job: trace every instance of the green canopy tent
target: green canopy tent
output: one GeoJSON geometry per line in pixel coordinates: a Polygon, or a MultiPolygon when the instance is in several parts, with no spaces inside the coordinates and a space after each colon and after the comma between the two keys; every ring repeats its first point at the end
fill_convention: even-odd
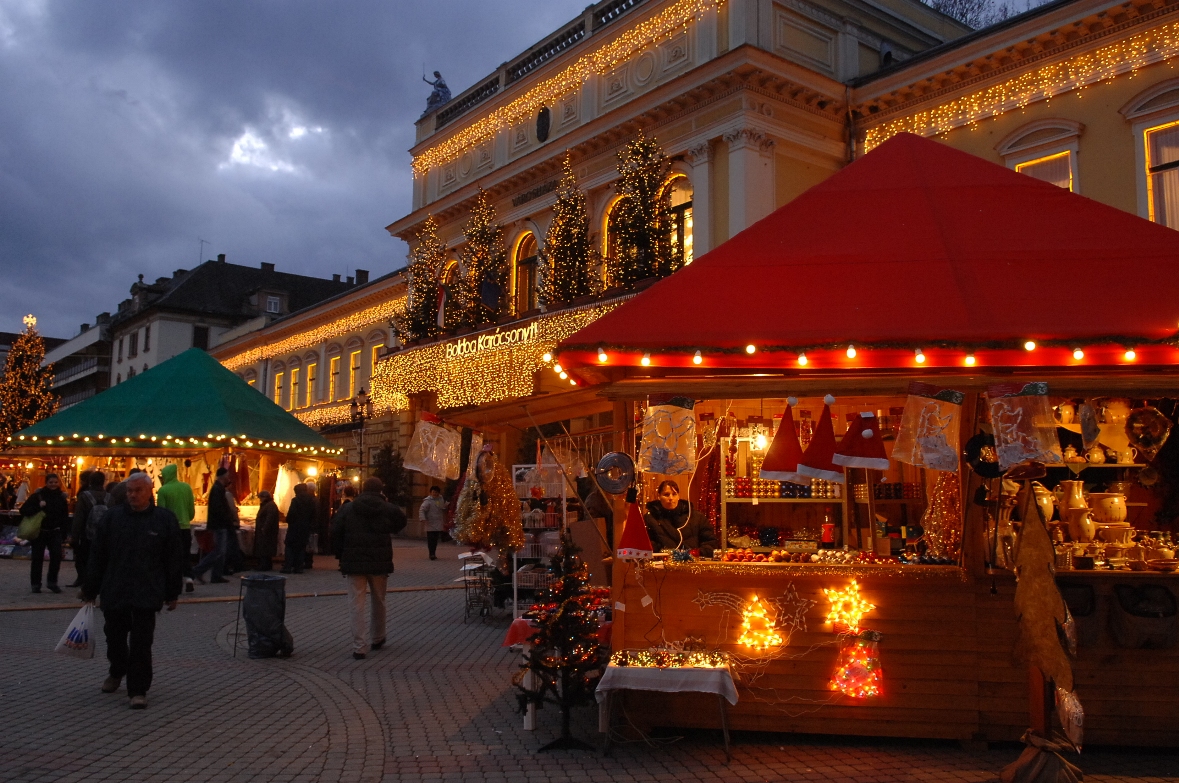
{"type": "Polygon", "coordinates": [[[16,457],[79,456],[93,455],[143,457],[152,456],[178,457],[216,449],[246,450],[271,453],[289,458],[343,463],[342,451],[234,374],[201,349],[193,348],[89,399],[9,437],[9,454],[16,457]]]}

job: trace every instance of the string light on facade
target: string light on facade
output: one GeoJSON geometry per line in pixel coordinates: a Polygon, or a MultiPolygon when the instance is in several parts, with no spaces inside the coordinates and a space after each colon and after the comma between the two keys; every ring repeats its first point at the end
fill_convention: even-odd
{"type": "Polygon", "coordinates": [[[598,49],[587,53],[553,76],[537,84],[523,94],[462,129],[446,140],[424,151],[415,157],[412,164],[416,176],[423,175],[431,168],[457,158],[466,150],[490,140],[501,130],[534,118],[542,107],[556,105],[561,98],[580,89],[590,78],[606,75],[644,49],[685,31],[690,24],[705,14],[722,6],[726,0],[680,0],[662,12],[631,28],[598,49]]]}
{"type": "Polygon", "coordinates": [[[764,652],[773,647],[782,645],[784,640],[769,617],[765,606],[756,594],[751,601],[747,604],[743,612],[741,631],[738,643],[756,650],[764,652]]]}
{"type": "Polygon", "coordinates": [[[952,100],[933,108],[889,121],[868,130],[865,135],[864,150],[869,151],[898,133],[909,132],[927,136],[940,134],[958,127],[974,125],[983,120],[1098,83],[1108,81],[1124,73],[1132,73],[1150,64],[1171,59],[1179,53],[1179,22],[1148,30],[1094,50],[1017,75],[1009,80],[952,100]]]}
{"type": "Polygon", "coordinates": [[[825,621],[838,627],[842,626],[850,633],[859,633],[862,617],[877,607],[862,598],[858,583],[854,578],[844,589],[834,589],[824,588],[823,592],[830,604],[830,608],[825,621]]]}
{"type": "Polygon", "coordinates": [[[541,358],[542,362],[546,364],[552,362],[553,358],[552,354],[546,351],[541,358]]]}

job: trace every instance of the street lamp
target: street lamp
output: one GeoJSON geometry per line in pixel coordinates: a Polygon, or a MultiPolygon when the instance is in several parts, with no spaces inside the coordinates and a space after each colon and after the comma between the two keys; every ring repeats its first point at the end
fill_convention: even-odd
{"type": "Polygon", "coordinates": [[[375,413],[373,403],[363,388],[352,400],[350,406],[351,420],[354,426],[354,434],[359,446],[359,463],[362,474],[365,463],[365,455],[364,436],[367,421],[375,417],[375,413]]]}

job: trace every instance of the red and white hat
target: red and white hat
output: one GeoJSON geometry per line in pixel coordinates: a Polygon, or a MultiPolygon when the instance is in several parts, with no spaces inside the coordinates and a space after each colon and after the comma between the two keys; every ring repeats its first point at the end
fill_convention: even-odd
{"type": "Polygon", "coordinates": [[[618,546],[617,555],[620,560],[647,560],[652,558],[653,548],[645,523],[637,502],[630,503],[623,532],[618,546]]]}
{"type": "Polygon", "coordinates": [[[828,394],[824,399],[824,408],[817,422],[812,439],[799,464],[797,472],[802,476],[844,484],[845,479],[843,467],[833,462],[833,457],[837,446],[831,421],[830,405],[834,404],[835,398],[828,394]]]}
{"type": "Polygon", "coordinates": [[[768,450],[760,469],[760,478],[798,483],[810,483],[798,473],[798,465],[803,453],[793,419],[792,408],[797,405],[797,398],[790,397],[777,432],[768,450]]]}
{"type": "Polygon", "coordinates": [[[850,423],[848,430],[833,457],[834,462],[845,467],[885,470],[889,469],[889,462],[879,430],[878,420],[874,412],[860,412],[850,423]]]}

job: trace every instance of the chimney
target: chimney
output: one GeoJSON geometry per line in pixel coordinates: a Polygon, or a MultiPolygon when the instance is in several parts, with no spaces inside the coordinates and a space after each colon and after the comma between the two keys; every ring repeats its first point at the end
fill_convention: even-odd
{"type": "Polygon", "coordinates": [[[88,331],[90,327],[89,323],[84,323],[80,325],[80,333],[84,333],[88,331]]]}
{"type": "Polygon", "coordinates": [[[184,269],[176,269],[173,274],[173,278],[178,278],[183,275],[187,274],[188,270],[184,269]]]}
{"type": "Polygon", "coordinates": [[[354,279],[351,275],[346,278],[346,283],[350,285],[354,285],[354,279]]]}
{"type": "Polygon", "coordinates": [[[369,270],[359,269],[359,268],[355,270],[356,272],[356,281],[358,285],[363,285],[369,283],[369,270]]]}
{"type": "Polygon", "coordinates": [[[332,278],[333,282],[337,282],[337,283],[341,281],[341,275],[339,274],[333,274],[332,278]]]}
{"type": "Polygon", "coordinates": [[[217,258],[217,262],[220,263],[225,263],[226,261],[226,256],[223,252],[222,254],[218,254],[217,258]]]}
{"type": "Polygon", "coordinates": [[[262,262],[260,266],[263,272],[275,272],[275,267],[274,263],[262,262]]]}

